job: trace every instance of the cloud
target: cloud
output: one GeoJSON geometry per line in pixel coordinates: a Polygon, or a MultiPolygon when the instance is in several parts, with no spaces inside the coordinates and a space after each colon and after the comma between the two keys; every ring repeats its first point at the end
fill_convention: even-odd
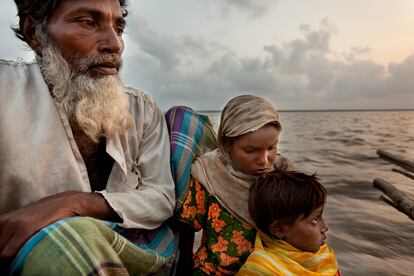
{"type": "MultiPolygon", "coordinates": [[[[240,56],[235,50],[225,46],[217,41],[195,36],[166,36],[155,31],[144,17],[130,15],[126,41],[127,50],[124,57],[125,64],[122,76],[126,84],[147,90],[154,94],[163,109],[179,104],[189,105],[196,109],[220,109],[233,96],[248,93],[265,96],[274,102],[279,109],[368,109],[391,108],[414,108],[414,82],[411,78],[414,74],[414,55],[406,57],[402,62],[384,66],[364,57],[371,50],[369,46],[359,45],[351,48],[345,52],[335,52],[331,47],[331,42],[338,32],[335,26],[327,19],[323,19],[318,26],[306,25],[299,26],[300,34],[297,38],[287,41],[264,45],[261,52],[252,56],[240,56]]],[[[9,26],[16,23],[16,18],[10,20],[10,15],[15,13],[15,6],[7,5],[0,13],[0,32],[4,34],[0,46],[2,57],[15,59],[17,50],[25,48],[24,44],[15,38],[9,26]]],[[[228,8],[243,10],[247,12],[265,10],[277,1],[253,1],[209,0],[228,8]]],[[[19,51],[18,55],[26,60],[33,60],[32,51],[19,51]]]]}
{"type": "Polygon", "coordinates": [[[348,53],[336,53],[330,49],[330,42],[337,31],[335,27],[325,18],[316,29],[306,25],[301,26],[301,37],[284,43],[264,46],[262,54],[254,57],[240,57],[237,53],[215,41],[209,41],[188,36],[178,37],[164,37],[157,33],[141,17],[133,20],[140,20],[139,28],[129,33],[128,39],[135,49],[126,59],[128,69],[123,75],[129,83],[140,85],[155,94],[164,109],[176,104],[185,104],[197,109],[221,109],[227,100],[236,95],[250,93],[264,96],[274,101],[279,109],[343,109],[412,108],[414,101],[414,83],[411,78],[414,73],[414,56],[408,58],[400,64],[392,64],[387,68],[370,60],[364,60],[361,56],[370,48],[358,47],[351,48],[348,53]]]}
{"type": "MultiPolygon", "coordinates": [[[[410,96],[413,100],[414,90],[414,82],[413,78],[414,74],[414,55],[411,55],[399,64],[390,64],[388,68],[389,77],[387,83],[386,82],[387,88],[387,92],[392,92],[396,97],[400,96],[404,99],[410,96]]],[[[410,101],[411,107],[414,107],[414,101],[410,101]]]]}
{"type": "Polygon", "coordinates": [[[366,47],[358,46],[352,46],[349,51],[343,54],[344,58],[349,61],[351,62],[359,57],[363,56],[369,53],[373,50],[369,47],[365,46],[366,47]]]}
{"type": "Polygon", "coordinates": [[[215,2],[215,4],[219,5],[223,13],[228,14],[231,10],[236,9],[245,12],[247,12],[250,16],[254,17],[258,17],[264,14],[273,6],[279,1],[275,0],[210,0],[211,2],[215,2]]]}

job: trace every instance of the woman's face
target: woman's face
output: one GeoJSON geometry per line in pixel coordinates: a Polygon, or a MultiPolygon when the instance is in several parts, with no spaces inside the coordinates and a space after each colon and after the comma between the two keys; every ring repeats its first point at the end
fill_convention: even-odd
{"type": "Polygon", "coordinates": [[[257,176],[269,171],[272,167],[277,154],[277,146],[279,139],[280,132],[274,125],[267,125],[257,130],[243,135],[242,135],[233,141],[225,144],[224,147],[229,154],[235,168],[244,173],[249,175],[253,175],[257,176]]]}

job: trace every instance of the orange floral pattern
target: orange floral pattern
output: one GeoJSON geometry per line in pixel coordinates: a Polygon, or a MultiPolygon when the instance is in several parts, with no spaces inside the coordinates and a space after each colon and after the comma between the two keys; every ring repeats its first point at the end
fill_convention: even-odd
{"type": "Polygon", "coordinates": [[[236,273],[243,264],[253,249],[256,231],[252,226],[244,224],[238,220],[219,203],[215,197],[210,195],[206,189],[198,182],[191,178],[190,183],[189,192],[179,215],[180,220],[190,223],[195,231],[203,230],[203,235],[200,247],[194,255],[194,266],[193,275],[231,275],[236,273]]]}
{"type": "Polygon", "coordinates": [[[243,239],[244,239],[243,235],[241,231],[233,230],[232,233],[233,235],[231,241],[236,244],[238,244],[242,243],[243,239]]]}
{"type": "Polygon", "coordinates": [[[228,241],[224,240],[223,237],[220,236],[218,239],[218,241],[215,245],[211,246],[211,250],[214,252],[225,252],[228,248],[227,243],[228,245],[228,241]]]}
{"type": "Polygon", "coordinates": [[[239,258],[233,257],[230,256],[224,253],[221,253],[220,256],[221,259],[221,263],[225,266],[227,266],[236,262],[240,259],[239,258]]]}
{"type": "Polygon", "coordinates": [[[244,239],[240,242],[242,243],[237,244],[237,251],[239,254],[243,254],[244,252],[248,252],[252,253],[254,247],[251,245],[250,241],[244,239]]]}
{"type": "Polygon", "coordinates": [[[221,210],[218,204],[214,203],[212,204],[211,205],[209,209],[208,216],[212,219],[217,219],[219,217],[221,210]]]}
{"type": "Polygon", "coordinates": [[[196,194],[196,198],[197,206],[201,213],[204,213],[205,211],[204,207],[205,199],[205,193],[206,192],[202,191],[201,192],[196,194]]]}
{"type": "Polygon", "coordinates": [[[224,226],[226,226],[226,223],[223,221],[217,218],[213,218],[212,221],[211,225],[214,230],[218,233],[221,231],[224,226]]]}

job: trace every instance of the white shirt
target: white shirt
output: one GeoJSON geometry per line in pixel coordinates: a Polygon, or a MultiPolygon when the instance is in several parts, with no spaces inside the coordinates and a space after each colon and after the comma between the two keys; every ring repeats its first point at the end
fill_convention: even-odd
{"type": "MultiPolygon", "coordinates": [[[[55,104],[40,72],[39,66],[35,63],[30,64],[10,62],[0,60],[0,214],[21,207],[50,195],[66,191],[91,192],[86,166],[74,139],[67,116],[60,106],[55,104]]],[[[120,226],[130,228],[155,229],[172,215],[175,203],[174,186],[170,170],[170,144],[165,120],[153,97],[147,93],[129,88],[125,88],[130,100],[130,112],[136,124],[126,132],[107,139],[106,151],[115,161],[105,190],[100,192],[123,220],[120,226]]]]}

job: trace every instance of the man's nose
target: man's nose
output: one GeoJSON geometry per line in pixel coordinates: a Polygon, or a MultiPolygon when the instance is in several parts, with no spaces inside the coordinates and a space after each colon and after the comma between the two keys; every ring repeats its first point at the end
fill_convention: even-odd
{"type": "Polygon", "coordinates": [[[123,52],[124,46],[122,38],[115,30],[112,26],[111,26],[102,30],[99,45],[99,50],[100,52],[111,53],[119,54],[123,52]]]}

